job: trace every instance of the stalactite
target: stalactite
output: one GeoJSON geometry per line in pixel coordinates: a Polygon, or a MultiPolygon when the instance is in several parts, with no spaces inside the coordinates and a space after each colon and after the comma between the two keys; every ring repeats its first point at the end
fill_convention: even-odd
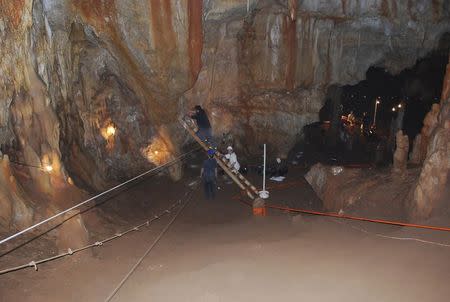
{"type": "Polygon", "coordinates": [[[187,43],[189,44],[189,59],[191,75],[191,84],[195,83],[196,80],[202,66],[201,57],[203,46],[203,39],[202,16],[202,5],[203,5],[201,0],[193,0],[187,2],[188,8],[188,19],[189,24],[188,35],[188,39],[187,43]]]}
{"type": "Polygon", "coordinates": [[[285,20],[286,26],[286,38],[288,57],[287,61],[286,80],[286,85],[287,89],[292,90],[295,88],[295,83],[297,60],[297,0],[288,0],[289,12],[289,17],[285,20]]]}

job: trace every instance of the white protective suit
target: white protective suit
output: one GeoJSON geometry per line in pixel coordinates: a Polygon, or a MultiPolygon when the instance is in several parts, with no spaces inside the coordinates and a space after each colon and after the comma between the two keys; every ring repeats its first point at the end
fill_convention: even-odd
{"type": "Polygon", "coordinates": [[[238,171],[239,171],[240,167],[240,165],[238,161],[237,160],[237,156],[235,152],[231,152],[233,153],[227,153],[225,156],[225,157],[229,162],[229,166],[231,166],[233,170],[238,171]]]}

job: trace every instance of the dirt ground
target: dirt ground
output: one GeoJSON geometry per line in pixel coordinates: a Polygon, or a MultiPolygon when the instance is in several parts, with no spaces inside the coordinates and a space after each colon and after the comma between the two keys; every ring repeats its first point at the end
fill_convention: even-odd
{"type": "MultiPolygon", "coordinates": [[[[382,238],[374,234],[403,238],[410,237],[450,244],[450,234],[446,233],[370,224],[312,216],[295,216],[288,213],[270,211],[268,217],[253,217],[248,206],[236,200],[238,188],[221,180],[217,200],[205,201],[200,188],[195,191],[192,199],[169,230],[111,301],[304,301],[448,301],[450,294],[450,247],[437,246],[416,241],[382,238]]],[[[104,301],[150,245],[173,216],[166,216],[145,229],[122,237],[99,248],[41,265],[36,273],[32,268],[0,276],[0,301],[104,301]]],[[[164,177],[150,178],[115,196],[95,210],[98,215],[86,214],[85,219],[94,239],[113,234],[123,228],[144,221],[184,195],[199,168],[193,167],[186,178],[174,185],[164,177]],[[108,227],[99,224],[109,219],[108,227]]],[[[320,208],[320,202],[302,178],[303,171],[292,170],[285,181],[294,185],[275,188],[271,181],[273,199],[280,204],[310,208],[320,208]]],[[[0,268],[31,261],[26,246],[0,259],[0,268]]]]}

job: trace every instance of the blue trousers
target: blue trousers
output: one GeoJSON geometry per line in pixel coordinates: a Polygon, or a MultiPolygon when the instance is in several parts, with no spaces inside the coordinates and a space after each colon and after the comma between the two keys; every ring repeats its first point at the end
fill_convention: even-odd
{"type": "Polygon", "coordinates": [[[216,185],[215,181],[204,181],[204,189],[205,197],[207,200],[211,200],[215,198],[216,185]]]}
{"type": "Polygon", "coordinates": [[[197,132],[196,133],[199,138],[203,141],[208,141],[211,146],[214,147],[214,144],[212,138],[212,132],[211,128],[199,128],[197,132]]]}

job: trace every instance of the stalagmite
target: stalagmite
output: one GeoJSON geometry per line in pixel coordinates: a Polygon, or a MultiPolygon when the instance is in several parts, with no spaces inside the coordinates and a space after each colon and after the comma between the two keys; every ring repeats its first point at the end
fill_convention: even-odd
{"type": "Polygon", "coordinates": [[[419,134],[415,137],[413,144],[413,148],[410,157],[410,162],[414,164],[420,164],[421,162],[421,150],[422,136],[423,135],[419,134]]]}
{"type": "Polygon", "coordinates": [[[427,114],[425,117],[424,121],[424,125],[421,131],[420,153],[419,154],[419,162],[423,162],[425,159],[427,155],[427,150],[429,141],[432,134],[435,129],[438,122],[438,117],[440,109],[440,105],[438,104],[433,104],[432,108],[431,109],[427,114]]]}
{"type": "Polygon", "coordinates": [[[419,179],[416,186],[413,191],[413,198],[410,213],[410,218],[416,220],[425,219],[430,217],[434,209],[439,209],[440,206],[449,206],[449,199],[445,197],[448,191],[450,164],[450,97],[449,93],[450,89],[450,54],[449,57],[449,63],[447,66],[447,72],[444,80],[441,106],[435,105],[425,119],[422,132],[429,135],[426,151],[426,156],[419,179]]]}
{"type": "Polygon", "coordinates": [[[405,173],[407,166],[408,158],[409,144],[409,140],[407,135],[404,135],[402,130],[401,130],[397,132],[396,137],[396,149],[394,153],[393,164],[393,173],[397,174],[398,175],[402,175],[405,173]]]}

